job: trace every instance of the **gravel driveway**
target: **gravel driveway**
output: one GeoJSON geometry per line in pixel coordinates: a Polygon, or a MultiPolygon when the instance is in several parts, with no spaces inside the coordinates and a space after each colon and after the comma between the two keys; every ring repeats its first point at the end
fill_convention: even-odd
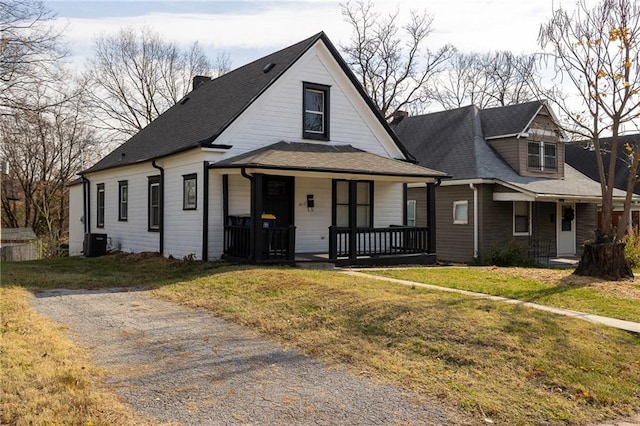
{"type": "Polygon", "coordinates": [[[353,425],[462,424],[458,416],[434,402],[347,372],[281,347],[242,327],[215,317],[206,311],[188,308],[172,303],[151,298],[147,292],[128,289],[103,290],[51,290],[38,293],[32,303],[36,310],[55,321],[69,326],[71,338],[88,349],[95,363],[108,370],[108,383],[136,410],[161,422],[174,422],[179,424],[220,425],[250,424],[255,425],[353,425]]]}

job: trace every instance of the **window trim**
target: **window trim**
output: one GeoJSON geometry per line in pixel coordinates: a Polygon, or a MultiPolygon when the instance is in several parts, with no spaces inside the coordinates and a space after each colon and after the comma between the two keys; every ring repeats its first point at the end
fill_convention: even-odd
{"type": "Polygon", "coordinates": [[[118,181],[118,221],[128,221],[128,201],[129,197],[128,184],[128,180],[118,181]],[[126,190],[126,195],[123,199],[123,190],[126,190]]]}
{"type": "MultiPolygon", "coordinates": [[[[329,141],[330,134],[329,130],[330,116],[330,87],[331,86],[308,82],[303,82],[302,101],[302,137],[305,139],[312,139],[316,140],[329,141]],[[306,95],[307,91],[315,91],[323,93],[323,105],[324,111],[322,111],[323,119],[323,131],[321,132],[308,131],[305,126],[305,120],[307,112],[308,112],[306,102],[306,95]]],[[[315,113],[315,111],[308,110],[311,113],[315,113]]]]}
{"type": "Polygon", "coordinates": [[[513,224],[512,226],[513,236],[532,236],[532,203],[529,201],[512,201],[512,220],[513,224]],[[516,203],[527,203],[528,211],[527,221],[528,225],[528,232],[520,232],[516,231],[516,203]]]}
{"type": "Polygon", "coordinates": [[[467,225],[469,221],[469,215],[468,204],[469,204],[468,200],[457,200],[459,201],[454,201],[452,205],[452,220],[453,224],[458,225],[467,225]],[[464,219],[457,220],[456,217],[456,212],[457,208],[462,206],[466,207],[465,208],[466,214],[464,219]]]}
{"type": "Polygon", "coordinates": [[[105,193],[105,185],[106,184],[102,183],[97,184],[96,203],[96,228],[104,228],[105,224],[105,200],[106,202],[105,193]]]}
{"type": "Polygon", "coordinates": [[[148,176],[148,188],[147,201],[148,213],[147,217],[148,221],[148,232],[159,232],[161,227],[161,211],[160,211],[162,202],[161,197],[160,178],[159,174],[155,176],[148,176]],[[154,187],[157,188],[158,194],[158,222],[157,226],[153,224],[152,217],[153,208],[152,203],[152,191],[154,187]]]}
{"type": "Polygon", "coordinates": [[[198,197],[197,190],[197,173],[193,173],[191,174],[183,175],[183,210],[197,210],[197,201],[198,197]],[[189,181],[194,181],[194,198],[193,203],[189,203],[188,196],[187,182],[191,182],[189,181]]]}

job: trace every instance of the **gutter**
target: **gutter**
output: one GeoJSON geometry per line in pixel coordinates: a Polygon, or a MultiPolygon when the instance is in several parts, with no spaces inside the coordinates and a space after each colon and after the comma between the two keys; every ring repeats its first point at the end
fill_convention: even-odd
{"type": "Polygon", "coordinates": [[[474,183],[470,183],[469,186],[472,191],[473,189],[473,249],[474,253],[473,255],[474,259],[478,259],[479,244],[479,240],[478,235],[479,237],[478,216],[478,188],[474,186],[474,183]]]}
{"type": "Polygon", "coordinates": [[[159,241],[159,253],[164,257],[164,185],[164,170],[161,166],[157,165],[156,160],[152,160],[152,167],[160,171],[160,209],[159,216],[160,214],[159,241]]]}

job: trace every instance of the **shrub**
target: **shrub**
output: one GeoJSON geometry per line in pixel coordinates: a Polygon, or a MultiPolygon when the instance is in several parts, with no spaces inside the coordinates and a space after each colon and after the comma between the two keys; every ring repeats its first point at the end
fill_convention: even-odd
{"type": "Polygon", "coordinates": [[[506,245],[500,247],[494,244],[488,251],[477,258],[474,263],[478,265],[491,265],[505,267],[530,267],[539,266],[539,263],[528,255],[528,248],[526,245],[518,243],[511,239],[506,245]]]}
{"type": "Polygon", "coordinates": [[[635,227],[631,232],[627,233],[624,239],[625,246],[624,250],[626,258],[630,265],[634,269],[640,267],[640,232],[635,227]]]}

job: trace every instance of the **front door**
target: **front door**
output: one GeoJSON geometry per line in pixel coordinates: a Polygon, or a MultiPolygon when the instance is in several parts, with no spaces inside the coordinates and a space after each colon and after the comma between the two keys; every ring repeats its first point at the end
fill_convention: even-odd
{"type": "Polygon", "coordinates": [[[575,208],[575,203],[569,203],[559,202],[557,205],[557,256],[568,255],[576,255],[576,236],[575,225],[576,221],[575,208]]]}
{"type": "Polygon", "coordinates": [[[294,186],[294,177],[264,175],[263,187],[263,214],[270,214],[275,216],[275,227],[281,227],[285,228],[293,224],[294,186]]]}

